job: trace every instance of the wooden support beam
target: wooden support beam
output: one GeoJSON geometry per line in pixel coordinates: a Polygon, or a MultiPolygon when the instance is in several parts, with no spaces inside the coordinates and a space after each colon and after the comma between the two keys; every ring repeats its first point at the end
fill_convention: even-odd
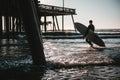
{"type": "Polygon", "coordinates": [[[3,22],[4,26],[3,27],[5,32],[6,30],[6,19],[4,15],[3,19],[4,18],[3,22]]]}
{"type": "Polygon", "coordinates": [[[73,15],[71,15],[74,27],[76,33],[77,31],[74,24],[75,22],[74,23],[74,19],[73,15]]]}
{"type": "Polygon", "coordinates": [[[12,36],[15,37],[15,25],[14,20],[15,22],[15,17],[12,17],[12,36]]]}
{"type": "Polygon", "coordinates": [[[2,38],[2,15],[0,13],[0,46],[1,48],[2,38]]]}
{"type": "Polygon", "coordinates": [[[6,33],[7,39],[9,42],[9,17],[8,16],[4,17],[6,18],[6,33]]]}
{"type": "Polygon", "coordinates": [[[0,40],[2,36],[2,15],[0,15],[0,40]]]}
{"type": "Polygon", "coordinates": [[[54,21],[54,16],[52,16],[53,22],[53,31],[56,31],[55,20],[54,21]]]}
{"type": "Polygon", "coordinates": [[[0,13],[0,46],[1,48],[1,44],[2,40],[1,42],[2,38],[2,15],[0,13]]]}
{"type": "Polygon", "coordinates": [[[47,26],[46,28],[47,23],[46,20],[46,16],[44,16],[44,30],[46,33],[47,30],[47,26]]]}
{"type": "Polygon", "coordinates": [[[22,31],[22,29],[21,26],[22,28],[21,23],[21,18],[19,16],[19,31],[21,34],[22,31]]]}
{"type": "Polygon", "coordinates": [[[62,15],[62,31],[64,31],[64,15],[62,15]]]}
{"type": "Polygon", "coordinates": [[[57,26],[58,30],[59,32],[60,30],[58,22],[57,17],[58,16],[55,16],[57,26]]]}
{"type": "Polygon", "coordinates": [[[11,32],[11,16],[9,16],[9,29],[11,32]]]}
{"type": "Polygon", "coordinates": [[[17,16],[16,21],[16,31],[18,34],[19,30],[19,18],[17,16]]]}
{"type": "Polygon", "coordinates": [[[35,5],[34,0],[19,0],[20,5],[21,9],[22,17],[26,33],[30,47],[31,52],[32,54],[33,64],[36,65],[45,65],[46,63],[45,57],[43,49],[43,45],[41,31],[40,32],[39,27],[40,23],[39,22],[37,13],[35,5]]]}

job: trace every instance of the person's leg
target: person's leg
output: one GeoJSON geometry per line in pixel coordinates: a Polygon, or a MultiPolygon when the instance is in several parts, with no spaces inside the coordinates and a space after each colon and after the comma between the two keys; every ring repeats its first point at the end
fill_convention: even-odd
{"type": "Polygon", "coordinates": [[[87,38],[86,41],[89,45],[91,45],[92,48],[93,46],[94,45],[90,42],[92,41],[89,41],[87,38]]]}

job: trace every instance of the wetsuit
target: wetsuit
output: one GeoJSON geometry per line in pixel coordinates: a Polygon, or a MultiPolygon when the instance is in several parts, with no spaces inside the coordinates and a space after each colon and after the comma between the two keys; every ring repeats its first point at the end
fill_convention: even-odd
{"type": "MultiPolygon", "coordinates": [[[[90,29],[91,30],[94,32],[95,28],[93,24],[90,24],[87,29],[85,35],[84,36],[85,38],[88,33],[90,29]]],[[[91,48],[93,46],[92,42],[88,39],[86,39],[86,42],[91,45],[91,48]]]]}

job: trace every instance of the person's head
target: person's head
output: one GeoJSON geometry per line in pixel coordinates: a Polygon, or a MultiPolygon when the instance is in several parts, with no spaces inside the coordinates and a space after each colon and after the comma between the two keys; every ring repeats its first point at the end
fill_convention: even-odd
{"type": "Polygon", "coordinates": [[[92,24],[94,22],[91,20],[89,20],[89,23],[92,24]]]}

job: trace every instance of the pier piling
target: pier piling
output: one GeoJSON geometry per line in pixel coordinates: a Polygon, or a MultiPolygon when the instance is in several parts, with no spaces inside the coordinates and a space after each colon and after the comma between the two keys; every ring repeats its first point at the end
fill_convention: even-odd
{"type": "MultiPolygon", "coordinates": [[[[57,18],[57,16],[58,16],[62,15],[60,16],[75,14],[75,9],[68,8],[49,5],[39,4],[38,0],[0,0],[0,40],[3,39],[5,39],[9,41],[12,38],[14,41],[18,36],[18,34],[25,34],[26,32],[27,39],[30,46],[30,50],[32,54],[33,64],[38,65],[44,65],[46,62],[44,53],[43,48],[41,29],[40,25],[42,24],[41,17],[45,17],[44,20],[43,25],[44,23],[44,29],[46,33],[48,29],[46,25],[48,24],[52,24],[52,21],[48,21],[48,23],[46,18],[49,16],[51,16],[53,20],[53,31],[60,31],[60,29],[57,18]]],[[[63,21],[62,22],[62,28],[61,30],[64,31],[64,17],[62,17],[63,21]]],[[[7,45],[9,45],[8,43],[7,45]]]]}
{"type": "Polygon", "coordinates": [[[31,53],[32,51],[33,64],[36,65],[45,65],[46,62],[45,59],[43,48],[42,38],[40,33],[41,33],[39,29],[39,24],[40,24],[39,22],[37,13],[34,1],[32,0],[19,0],[20,5],[22,14],[22,18],[23,20],[26,33],[30,47],[31,53]]]}
{"type": "Polygon", "coordinates": [[[0,13],[0,38],[1,40],[2,32],[2,15],[0,13]]]}

